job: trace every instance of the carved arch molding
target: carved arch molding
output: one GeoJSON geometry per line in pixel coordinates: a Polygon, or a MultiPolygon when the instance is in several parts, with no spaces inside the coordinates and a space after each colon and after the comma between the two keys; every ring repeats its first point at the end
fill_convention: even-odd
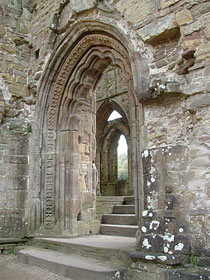
{"type": "MultiPolygon", "coordinates": [[[[66,188],[61,184],[65,185],[65,174],[61,174],[58,166],[64,167],[63,162],[65,157],[65,152],[69,147],[63,147],[62,137],[65,138],[68,133],[69,141],[75,141],[70,139],[75,137],[78,139],[78,132],[81,121],[81,110],[92,110],[88,97],[94,89],[104,70],[111,64],[121,68],[124,76],[127,78],[128,83],[132,112],[136,112],[137,98],[134,92],[133,87],[132,73],[129,54],[127,50],[119,40],[107,34],[91,34],[85,34],[71,50],[66,57],[61,59],[60,67],[48,73],[47,82],[52,85],[42,87],[46,91],[45,104],[37,105],[42,107],[43,116],[40,122],[41,132],[42,151],[45,159],[41,167],[40,176],[41,185],[40,190],[42,193],[40,200],[40,222],[33,222],[38,226],[33,226],[34,230],[38,227],[48,231],[53,235],[53,229],[57,227],[67,229],[71,226],[71,208],[67,214],[65,212],[67,208],[75,207],[76,202],[72,199],[72,206],[64,206],[65,202],[57,202],[57,194],[61,192],[60,188],[66,188]],[[54,78],[49,78],[51,74],[54,78]]],[[[138,116],[134,115],[131,118],[131,128],[135,126],[134,122],[138,122],[138,116]]],[[[72,148],[74,156],[78,156],[78,149],[77,144],[72,148]]],[[[74,171],[77,167],[71,157],[71,167],[74,171]]],[[[79,189],[77,178],[74,182],[74,188],[79,189]]],[[[136,147],[132,146],[133,153],[136,153],[136,147]]],[[[138,133],[136,132],[132,136],[136,139],[138,133]]],[[[69,195],[71,201],[71,191],[70,189],[69,195]]],[[[136,177],[135,173],[132,177],[136,177]]],[[[133,178],[134,182],[137,179],[133,178]]]]}

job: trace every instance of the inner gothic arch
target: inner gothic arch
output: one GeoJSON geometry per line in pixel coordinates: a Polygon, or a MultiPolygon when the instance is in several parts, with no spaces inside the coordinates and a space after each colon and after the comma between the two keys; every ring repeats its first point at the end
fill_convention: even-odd
{"type": "MultiPolygon", "coordinates": [[[[34,125],[33,145],[35,148],[32,152],[31,156],[34,162],[31,166],[30,179],[31,184],[30,197],[31,232],[48,236],[69,236],[81,234],[88,234],[93,232],[96,217],[95,212],[95,205],[97,178],[97,171],[95,166],[97,133],[96,128],[96,87],[106,69],[111,65],[121,70],[128,86],[129,114],[126,118],[130,132],[130,152],[131,156],[130,169],[130,179],[135,191],[137,215],[139,215],[139,196],[141,185],[141,163],[136,139],[140,137],[137,127],[139,126],[141,111],[134,88],[136,83],[132,77],[138,75],[135,64],[131,58],[131,51],[127,45],[121,44],[126,40],[121,40],[122,35],[110,27],[94,22],[88,22],[89,29],[87,33],[87,22],[74,27],[64,39],[49,62],[39,90],[39,100],[36,110],[36,126],[34,125]]],[[[122,115],[126,113],[122,110],[122,115]]]]}
{"type": "MultiPolygon", "coordinates": [[[[134,195],[133,183],[130,176],[128,176],[130,180],[126,180],[125,182],[118,180],[118,153],[117,155],[118,142],[121,135],[124,135],[128,144],[128,157],[129,161],[128,168],[128,174],[131,174],[131,167],[130,169],[132,159],[131,148],[130,133],[129,122],[125,112],[120,105],[113,101],[113,98],[110,97],[111,101],[103,103],[98,110],[97,115],[97,159],[96,164],[99,171],[98,194],[105,195],[134,195]],[[108,122],[109,115],[114,111],[118,112],[122,117],[108,122]]],[[[123,95],[123,100],[129,97],[127,94],[127,96],[123,95]]]]}

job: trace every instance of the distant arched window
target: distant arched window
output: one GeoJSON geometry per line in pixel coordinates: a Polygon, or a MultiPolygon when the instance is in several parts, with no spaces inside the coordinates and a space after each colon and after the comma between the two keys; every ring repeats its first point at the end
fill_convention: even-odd
{"type": "Polygon", "coordinates": [[[119,113],[115,110],[113,110],[108,119],[108,121],[110,121],[122,118],[121,114],[119,113]]]}
{"type": "Polygon", "coordinates": [[[127,180],[128,178],[128,147],[126,139],[124,135],[122,134],[119,139],[118,142],[117,154],[118,156],[118,180],[127,180]]]}

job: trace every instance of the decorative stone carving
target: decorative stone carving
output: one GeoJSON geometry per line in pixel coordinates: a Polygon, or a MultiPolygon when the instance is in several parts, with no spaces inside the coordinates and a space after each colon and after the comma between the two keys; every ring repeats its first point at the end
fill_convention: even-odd
{"type": "MultiPolygon", "coordinates": [[[[46,229],[51,229],[56,222],[55,219],[55,192],[56,170],[56,146],[59,140],[57,136],[58,128],[58,119],[61,130],[77,131],[79,130],[80,116],[82,108],[89,108],[90,104],[87,98],[90,88],[92,88],[97,78],[104,70],[111,61],[122,67],[123,71],[131,72],[127,52],[123,45],[113,38],[105,35],[97,34],[92,34],[83,37],[70,53],[63,65],[57,77],[53,90],[48,109],[47,118],[47,127],[48,131],[47,136],[47,149],[45,189],[45,225],[46,229]]],[[[75,173],[71,179],[70,188],[73,186],[75,190],[80,187],[78,185],[78,177],[75,173]]],[[[91,178],[90,180],[96,180],[95,170],[93,167],[91,178]]],[[[74,163],[72,162],[68,168],[73,168],[74,163]]],[[[65,137],[64,145],[69,140],[65,137]]],[[[88,163],[90,159],[86,155],[88,163]]],[[[94,192],[96,182],[94,182],[94,192]]],[[[75,137],[74,141],[78,141],[75,137]]]]}

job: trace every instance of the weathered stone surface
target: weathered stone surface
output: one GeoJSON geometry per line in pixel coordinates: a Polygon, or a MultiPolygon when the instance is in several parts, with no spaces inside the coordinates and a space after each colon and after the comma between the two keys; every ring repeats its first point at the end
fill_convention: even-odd
{"type": "Polygon", "coordinates": [[[4,27],[5,26],[0,25],[0,38],[4,37],[6,33],[6,31],[4,27]]]}
{"type": "Polygon", "coordinates": [[[206,87],[206,91],[210,93],[210,82],[207,82],[206,87]]]}
{"type": "Polygon", "coordinates": [[[17,47],[16,49],[15,45],[7,44],[0,44],[0,49],[5,52],[5,51],[9,53],[15,53],[17,51],[17,47]]]}
{"type": "Polygon", "coordinates": [[[203,42],[204,41],[202,36],[201,33],[195,33],[195,34],[187,36],[183,38],[183,45],[184,49],[189,49],[196,48],[202,44],[203,42]]]}
{"type": "Polygon", "coordinates": [[[94,7],[95,7],[95,6],[97,2],[96,0],[84,0],[86,1],[78,0],[72,0],[70,3],[71,7],[74,11],[78,13],[83,11],[88,10],[94,7]]]}
{"type": "Polygon", "coordinates": [[[163,254],[153,253],[155,254],[140,252],[137,251],[135,252],[130,253],[131,258],[135,261],[139,261],[155,263],[159,263],[167,265],[180,265],[187,264],[190,258],[184,255],[177,255],[175,256],[163,254]]]}
{"type": "Polygon", "coordinates": [[[161,7],[164,9],[169,7],[175,4],[181,0],[161,0],[161,7]]]}
{"type": "MultiPolygon", "coordinates": [[[[30,234],[61,235],[72,235],[98,233],[100,223],[96,219],[96,193],[121,195],[124,191],[133,193],[135,185],[137,215],[141,216],[141,225],[138,232],[138,248],[158,255],[164,258],[166,253],[172,257],[181,254],[209,256],[209,218],[210,200],[209,169],[210,125],[209,76],[210,70],[209,43],[209,1],[192,0],[127,1],[123,0],[85,1],[66,1],[56,0],[24,2],[22,8],[19,1],[15,12],[14,1],[6,0],[0,4],[0,98],[1,102],[0,111],[0,209],[0,236],[6,237],[18,235],[22,237],[27,234],[25,221],[31,225],[30,234]],[[121,133],[127,136],[129,150],[129,181],[117,182],[117,151],[118,137],[121,133]],[[108,115],[115,109],[122,115],[123,121],[107,124],[108,115]],[[50,29],[55,22],[60,24],[56,34],[56,29],[50,29]],[[22,98],[28,95],[28,85],[30,89],[30,97],[22,98]],[[30,165],[30,178],[28,178],[28,165],[30,165]],[[22,124],[17,125],[17,120],[22,120],[22,124]],[[31,212],[26,218],[29,207],[31,212]],[[30,198],[27,202],[27,190],[30,198]],[[196,62],[193,57],[195,50],[196,62]]],[[[130,267],[135,279],[157,279],[157,271],[159,266],[136,262],[130,267]]],[[[112,198],[107,198],[108,202],[97,203],[98,219],[103,210],[111,211],[112,198]]],[[[159,279],[164,279],[163,275],[158,274],[159,279]]]]}
{"type": "Polygon", "coordinates": [[[9,86],[9,90],[12,95],[25,97],[29,95],[29,90],[27,85],[20,84],[16,83],[13,84],[9,86]]]}
{"type": "Polygon", "coordinates": [[[176,23],[175,20],[174,15],[169,15],[171,16],[166,16],[155,21],[154,21],[138,31],[138,33],[142,39],[144,41],[153,45],[160,44],[160,43],[180,36],[179,28],[176,23]]]}
{"type": "Polygon", "coordinates": [[[199,62],[204,60],[208,58],[210,58],[210,42],[206,43],[203,43],[200,47],[196,52],[195,54],[196,60],[196,62],[199,62]]]}
{"type": "Polygon", "coordinates": [[[115,6],[118,11],[124,15],[125,19],[133,24],[137,24],[140,18],[141,19],[146,18],[147,16],[152,14],[156,12],[157,10],[157,6],[156,1],[144,0],[141,3],[137,0],[132,0],[128,2],[129,1],[124,0],[120,0],[115,6]]]}
{"type": "Polygon", "coordinates": [[[204,30],[205,34],[205,35],[209,41],[210,39],[210,21],[206,23],[206,26],[204,30]]]}
{"type": "Polygon", "coordinates": [[[204,107],[210,106],[210,95],[206,94],[203,95],[198,95],[200,96],[191,98],[188,100],[187,109],[190,111],[194,113],[198,110],[204,107]]]}
{"type": "Polygon", "coordinates": [[[195,21],[190,24],[188,24],[182,27],[182,34],[186,36],[195,33],[193,32],[197,32],[203,29],[206,25],[204,20],[202,19],[198,19],[200,20],[195,21]]]}
{"type": "Polygon", "coordinates": [[[179,25],[190,24],[188,23],[192,22],[193,18],[192,20],[192,16],[189,10],[185,9],[181,10],[180,12],[176,13],[176,21],[178,24],[179,25]]]}

